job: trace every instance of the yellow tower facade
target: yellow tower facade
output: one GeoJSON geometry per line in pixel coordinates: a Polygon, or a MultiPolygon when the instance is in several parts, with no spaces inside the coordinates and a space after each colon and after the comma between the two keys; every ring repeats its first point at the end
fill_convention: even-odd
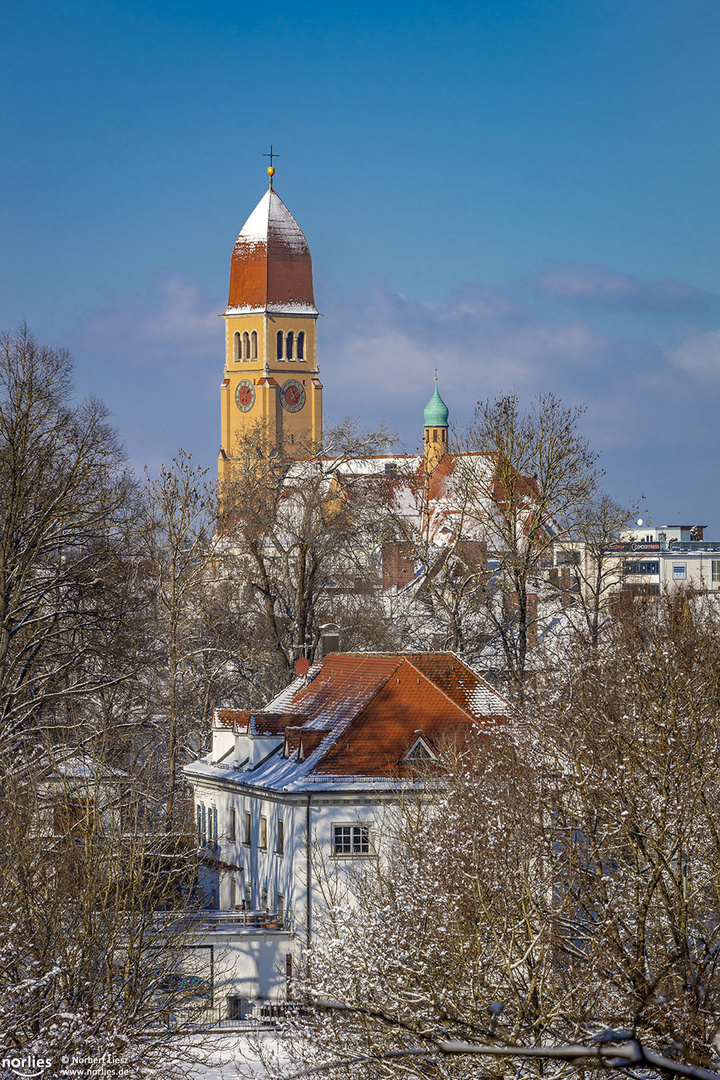
{"type": "Polygon", "coordinates": [[[307,242],[296,220],[273,189],[273,168],[269,169],[270,187],[242,228],[232,254],[228,305],[225,311],[225,361],[221,391],[221,447],[219,455],[219,478],[222,485],[238,465],[244,467],[249,449],[266,455],[279,452],[299,459],[322,444],[322,393],[317,354],[317,322],[319,315],[314,300],[311,256],[307,242]]]}

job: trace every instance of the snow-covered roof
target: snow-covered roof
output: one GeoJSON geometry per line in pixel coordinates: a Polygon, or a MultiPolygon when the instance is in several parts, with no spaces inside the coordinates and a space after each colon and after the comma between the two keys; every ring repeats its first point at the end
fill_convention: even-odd
{"type": "Polygon", "coordinates": [[[335,789],[363,784],[390,788],[415,776],[407,755],[420,736],[436,754],[444,739],[469,730],[494,730],[495,724],[510,719],[511,706],[462,660],[453,653],[333,653],[312,665],[307,675],[296,679],[261,710],[216,713],[215,728],[231,728],[244,734],[265,732],[268,737],[267,753],[238,764],[226,756],[214,763],[211,756],[186,768],[190,778],[221,778],[284,791],[318,790],[318,786],[335,789]]]}
{"type": "Polygon", "coordinates": [[[260,312],[280,314],[318,315],[314,300],[311,256],[307,241],[298,223],[274,190],[268,190],[250,215],[237,238],[232,256],[228,305],[225,314],[232,315],[260,312]]]}

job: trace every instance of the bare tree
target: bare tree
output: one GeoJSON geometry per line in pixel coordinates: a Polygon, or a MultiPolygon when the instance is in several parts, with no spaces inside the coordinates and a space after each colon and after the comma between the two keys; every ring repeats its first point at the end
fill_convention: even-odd
{"type": "Polygon", "coordinates": [[[579,508],[576,521],[568,531],[568,543],[559,545],[571,554],[570,575],[577,587],[573,598],[582,614],[583,631],[587,634],[590,644],[596,647],[609,618],[610,598],[622,577],[622,561],[612,548],[635,511],[635,507],[620,505],[606,493],[600,492],[586,505],[579,508]]]}
{"type": "Polygon", "coordinates": [[[168,830],[183,821],[184,805],[176,805],[184,756],[199,752],[213,706],[219,702],[227,706],[247,704],[263,644],[255,641],[247,626],[247,616],[220,567],[216,532],[217,491],[206,482],[206,470],[194,466],[189,456],[181,450],[169,467],[162,466],[158,477],[148,477],[143,494],[143,513],[139,527],[140,585],[145,594],[152,630],[152,641],[147,643],[145,663],[140,669],[140,694],[145,698],[149,721],[149,737],[156,750],[163,749],[166,778],[163,786],[168,830]]]}
{"type": "Polygon", "coordinates": [[[508,672],[517,690],[522,694],[531,628],[537,617],[531,597],[537,595],[543,571],[548,568],[553,544],[567,536],[571,526],[577,528],[582,510],[594,496],[598,480],[597,457],[577,428],[584,409],[565,407],[552,393],[538,396],[527,411],[522,411],[517,393],[512,392],[478,404],[474,420],[461,440],[464,453],[455,457],[456,484],[468,492],[476,518],[481,518],[492,572],[486,609],[501,644],[508,672]]]}
{"type": "Polygon", "coordinates": [[[169,1036],[186,1034],[202,1016],[211,992],[209,973],[196,964],[194,925],[195,846],[192,837],[167,837],[153,814],[153,803],[142,776],[131,777],[94,754],[44,746],[41,753],[3,763],[0,820],[0,856],[4,867],[0,880],[0,1004],[0,1038],[5,1056],[33,1054],[53,1063],[43,1075],[64,1078],[72,1058],[113,1056],[131,1076],[181,1076],[182,1047],[168,1047],[169,1036]]]}
{"type": "Polygon", "coordinates": [[[503,1059],[511,1057],[514,1076],[583,1075],[607,1066],[709,1077],[720,1067],[717,1033],[720,1025],[720,890],[716,868],[719,858],[720,620],[707,596],[636,601],[633,611],[606,629],[599,648],[573,649],[552,676],[542,675],[525,703],[525,717],[463,745],[443,748],[441,766],[421,779],[419,799],[401,799],[394,825],[386,820],[377,859],[365,859],[351,877],[351,896],[335,888],[330,874],[324,912],[317,913],[301,1003],[308,1011],[287,1022],[296,1072],[326,1065],[330,1073],[358,1075],[504,1076],[503,1059]]]}
{"type": "Polygon", "coordinates": [[[0,738],[6,745],[41,723],[74,724],[71,704],[119,677],[117,670],[101,670],[94,648],[96,631],[102,632],[111,615],[103,596],[116,570],[128,523],[132,483],[125,469],[123,452],[103,405],[94,400],[72,405],[71,362],[68,354],[39,345],[24,327],[18,333],[0,338],[0,688],[0,738]]]}
{"type": "Polygon", "coordinates": [[[487,545],[482,538],[482,519],[472,498],[463,467],[447,454],[430,474],[411,461],[406,467],[396,467],[386,483],[384,517],[387,537],[383,546],[383,585],[403,647],[451,649],[472,662],[477,661],[487,640],[488,621],[485,612],[487,573],[487,545]]]}
{"type": "Polygon", "coordinates": [[[221,541],[216,549],[229,579],[234,581],[259,637],[266,643],[270,664],[259,678],[268,693],[285,682],[299,656],[315,657],[325,625],[340,626],[344,648],[355,648],[362,643],[381,644],[386,630],[379,591],[379,558],[383,524],[379,511],[382,491],[367,482],[359,462],[388,443],[388,434],[359,432],[353,421],[325,433],[323,451],[309,446],[301,459],[294,444],[291,457],[279,451],[267,457],[263,453],[262,433],[248,435],[235,454],[236,467],[222,494],[223,514],[221,541]]]}
{"type": "Polygon", "coordinates": [[[617,1019],[658,1051],[670,1047],[693,1064],[718,1068],[717,1032],[720,1021],[720,889],[716,868],[720,855],[719,744],[720,622],[709,598],[680,596],[640,599],[603,631],[600,649],[569,659],[562,677],[556,672],[553,688],[540,688],[536,723],[554,763],[557,781],[546,802],[557,829],[557,874],[569,903],[564,930],[565,941],[586,961],[589,976],[603,983],[608,1018],[617,1019]]]}

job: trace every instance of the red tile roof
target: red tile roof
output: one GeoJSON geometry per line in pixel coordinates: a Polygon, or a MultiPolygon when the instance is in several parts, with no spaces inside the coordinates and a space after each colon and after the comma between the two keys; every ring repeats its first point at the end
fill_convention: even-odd
{"type": "Polygon", "coordinates": [[[278,733],[285,724],[285,757],[298,754],[298,760],[313,758],[309,771],[321,775],[404,776],[413,770],[401,763],[420,733],[429,745],[436,748],[455,733],[509,718],[511,708],[482,678],[452,653],[356,654],[332,653],[312,666],[306,680],[297,680],[269,705],[265,723],[262,711],[251,714],[256,733],[266,730],[278,733]]]}

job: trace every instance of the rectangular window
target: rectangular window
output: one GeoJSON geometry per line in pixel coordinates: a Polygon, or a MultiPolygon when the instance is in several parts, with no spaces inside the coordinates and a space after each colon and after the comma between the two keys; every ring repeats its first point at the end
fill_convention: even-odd
{"type": "Polygon", "coordinates": [[[368,826],[354,825],[333,825],[333,855],[338,856],[346,856],[369,855],[370,851],[369,830],[368,826]]]}
{"type": "Polygon", "coordinates": [[[228,828],[228,837],[231,841],[236,839],[236,812],[234,808],[231,808],[229,813],[228,828]]]}
{"type": "Polygon", "coordinates": [[[720,585],[720,560],[712,560],[712,583],[715,585],[720,585]]]}
{"type": "Polygon", "coordinates": [[[263,816],[260,820],[260,839],[259,844],[260,848],[265,849],[267,848],[267,818],[263,816]]]}
{"type": "Polygon", "coordinates": [[[266,887],[261,889],[261,910],[265,911],[268,907],[268,891],[266,887]]]}
{"type": "Polygon", "coordinates": [[[278,818],[276,823],[277,827],[277,834],[276,853],[280,855],[284,854],[284,824],[282,819],[278,818]]]}
{"type": "Polygon", "coordinates": [[[196,808],[197,822],[197,839],[198,845],[202,845],[202,825],[201,806],[198,804],[196,808]]]}
{"type": "Polygon", "coordinates": [[[236,881],[234,876],[230,878],[229,887],[229,906],[231,910],[235,909],[237,902],[236,881]]]}
{"type": "Polygon", "coordinates": [[[212,830],[212,839],[214,843],[217,843],[218,835],[218,814],[217,807],[213,807],[212,830]]]}
{"type": "Polygon", "coordinates": [[[204,846],[207,841],[207,813],[205,805],[201,803],[201,842],[204,846]]]}
{"type": "Polygon", "coordinates": [[[277,896],[276,906],[277,914],[282,917],[284,914],[284,895],[279,893],[277,896]]]}
{"type": "Polygon", "coordinates": [[[252,910],[252,884],[250,881],[246,881],[245,888],[245,904],[246,910],[252,910]]]}
{"type": "Polygon", "coordinates": [[[250,812],[245,812],[244,819],[245,824],[244,827],[244,839],[243,841],[245,845],[251,845],[251,837],[252,821],[250,812]]]}

